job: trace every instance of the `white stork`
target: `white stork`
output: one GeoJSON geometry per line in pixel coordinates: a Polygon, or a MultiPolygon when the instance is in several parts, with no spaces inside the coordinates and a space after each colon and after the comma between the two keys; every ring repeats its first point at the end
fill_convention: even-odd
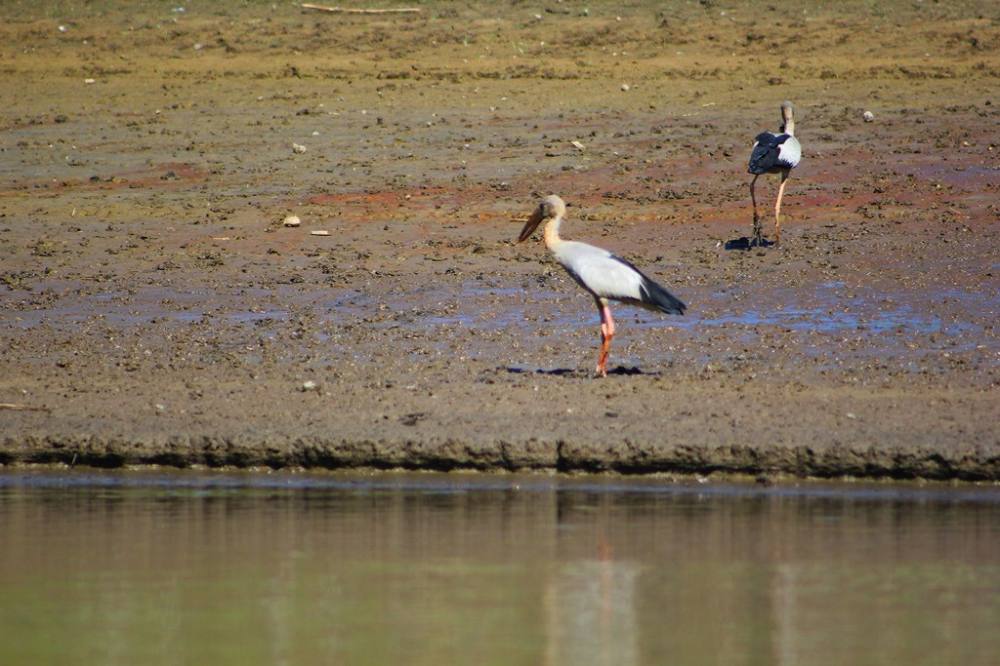
{"type": "Polygon", "coordinates": [[[549,195],[542,200],[521,231],[517,242],[524,242],[543,221],[547,222],[544,231],[544,241],[547,248],[575,281],[593,296],[601,317],[601,347],[596,372],[598,376],[606,377],[608,355],[615,328],[608,302],[612,300],[670,314],[684,314],[686,305],[629,262],[603,249],[580,242],[563,240],[559,235],[559,228],[566,212],[566,205],[559,196],[549,195]]]}
{"type": "Polygon", "coordinates": [[[781,179],[775,206],[775,244],[780,244],[780,208],[785,185],[791,169],[799,164],[801,157],[801,145],[794,135],[793,107],[791,102],[786,101],[781,104],[782,123],[779,134],[763,132],[756,136],[747,170],[754,176],[749,186],[753,205],[753,237],[750,244],[760,246],[764,244],[760,220],[757,211],[755,192],[755,184],[758,176],[767,173],[781,173],[781,179]]]}

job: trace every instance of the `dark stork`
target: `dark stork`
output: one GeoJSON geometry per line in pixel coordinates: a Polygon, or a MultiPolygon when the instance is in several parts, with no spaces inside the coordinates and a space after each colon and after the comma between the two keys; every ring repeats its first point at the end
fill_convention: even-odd
{"type": "Polygon", "coordinates": [[[566,205],[559,196],[549,195],[541,201],[521,231],[517,242],[525,242],[542,222],[546,222],[544,230],[544,241],[547,248],[575,281],[593,296],[601,318],[601,348],[595,374],[605,378],[607,374],[607,361],[615,327],[608,302],[612,300],[670,314],[683,315],[686,305],[629,262],[603,249],[581,242],[563,240],[559,235],[559,228],[566,212],[566,205]]]}
{"type": "Polygon", "coordinates": [[[779,134],[764,131],[756,136],[749,161],[748,170],[754,176],[749,186],[753,205],[753,237],[750,242],[750,246],[763,246],[764,242],[760,220],[757,210],[755,191],[755,184],[759,175],[770,173],[781,173],[781,178],[775,206],[775,244],[780,244],[780,208],[785,185],[791,170],[799,164],[801,157],[801,145],[794,135],[793,107],[791,102],[786,101],[781,104],[782,123],[779,134]]]}

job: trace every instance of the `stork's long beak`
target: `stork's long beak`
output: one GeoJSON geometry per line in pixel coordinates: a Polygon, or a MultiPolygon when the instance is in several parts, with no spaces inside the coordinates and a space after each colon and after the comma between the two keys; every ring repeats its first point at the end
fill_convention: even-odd
{"type": "Polygon", "coordinates": [[[526,223],[521,232],[518,238],[518,242],[522,242],[528,239],[539,225],[544,219],[543,206],[538,206],[526,223]]]}

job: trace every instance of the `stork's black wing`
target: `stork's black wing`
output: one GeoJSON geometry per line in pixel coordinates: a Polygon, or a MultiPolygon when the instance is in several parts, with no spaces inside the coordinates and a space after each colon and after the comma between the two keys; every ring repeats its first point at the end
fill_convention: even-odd
{"type": "Polygon", "coordinates": [[[788,134],[776,135],[770,132],[763,132],[756,137],[754,145],[748,166],[749,173],[758,175],[767,173],[774,169],[784,166],[779,157],[782,144],[789,138],[788,134]]]}
{"type": "Polygon", "coordinates": [[[687,307],[682,301],[674,296],[663,287],[643,273],[640,269],[630,262],[616,255],[611,255],[611,258],[627,266],[633,270],[640,276],[639,293],[639,298],[634,300],[630,299],[620,299],[626,302],[631,302],[647,309],[658,310],[667,314],[683,315],[687,307]]]}

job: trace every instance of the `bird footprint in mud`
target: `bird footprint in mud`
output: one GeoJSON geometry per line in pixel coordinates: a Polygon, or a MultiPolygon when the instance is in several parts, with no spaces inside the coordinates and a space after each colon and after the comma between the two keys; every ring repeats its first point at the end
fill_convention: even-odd
{"type": "Polygon", "coordinates": [[[426,418],[426,413],[412,413],[403,416],[399,419],[401,424],[407,426],[414,426],[426,418]]]}

